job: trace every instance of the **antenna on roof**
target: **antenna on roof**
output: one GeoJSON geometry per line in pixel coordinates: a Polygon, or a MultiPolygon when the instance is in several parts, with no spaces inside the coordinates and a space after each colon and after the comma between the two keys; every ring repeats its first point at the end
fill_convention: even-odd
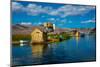
{"type": "Polygon", "coordinates": [[[53,30],[55,30],[55,24],[53,24],[53,30]]]}

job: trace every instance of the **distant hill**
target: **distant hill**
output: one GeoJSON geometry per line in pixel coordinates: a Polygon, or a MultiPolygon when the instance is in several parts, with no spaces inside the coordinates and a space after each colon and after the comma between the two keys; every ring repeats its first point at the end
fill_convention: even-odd
{"type": "MultiPolygon", "coordinates": [[[[12,33],[13,35],[20,34],[24,35],[31,34],[33,28],[39,27],[41,26],[34,26],[30,25],[18,24],[14,24],[16,25],[12,25],[12,33]]],[[[73,30],[75,30],[75,28],[58,28],[56,27],[54,31],[55,32],[49,32],[53,34],[65,32],[69,32],[73,30]]],[[[97,30],[95,28],[91,28],[87,29],[88,28],[84,29],[86,28],[82,29],[80,29],[78,28],[79,31],[84,32],[88,32],[90,29],[91,32],[95,32],[97,30]]]]}
{"type": "Polygon", "coordinates": [[[32,31],[32,27],[34,26],[30,25],[27,25],[15,24],[16,25],[12,25],[12,34],[30,34],[32,31]]]}
{"type": "MultiPolygon", "coordinates": [[[[14,25],[12,25],[12,34],[14,35],[19,34],[28,35],[26,34],[31,34],[33,28],[39,27],[41,26],[36,26],[28,25],[16,24],[14,25]]],[[[51,33],[60,33],[66,31],[68,31],[68,29],[56,28],[55,28],[54,32],[51,33]]]]}

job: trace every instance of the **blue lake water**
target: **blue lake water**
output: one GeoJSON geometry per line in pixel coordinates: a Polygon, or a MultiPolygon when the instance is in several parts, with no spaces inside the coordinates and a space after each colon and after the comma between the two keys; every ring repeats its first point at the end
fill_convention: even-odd
{"type": "Polygon", "coordinates": [[[95,61],[96,59],[96,42],[94,34],[93,36],[77,37],[73,37],[68,40],[63,41],[58,43],[46,44],[39,44],[31,45],[27,44],[23,46],[12,46],[12,64],[15,65],[29,65],[44,64],[48,64],[63,63],[67,63],[78,62],[91,61],[95,61]]]}

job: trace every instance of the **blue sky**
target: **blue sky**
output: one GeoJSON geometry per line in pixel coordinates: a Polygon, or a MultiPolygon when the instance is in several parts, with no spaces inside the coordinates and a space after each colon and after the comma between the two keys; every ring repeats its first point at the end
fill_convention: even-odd
{"type": "Polygon", "coordinates": [[[80,5],[64,4],[59,4],[49,3],[33,2],[20,2],[14,1],[16,2],[12,2],[12,24],[22,23],[23,24],[31,24],[36,26],[37,25],[42,24],[46,22],[50,22],[54,23],[57,27],[66,28],[94,28],[96,23],[96,10],[95,6],[89,5],[80,5]]]}

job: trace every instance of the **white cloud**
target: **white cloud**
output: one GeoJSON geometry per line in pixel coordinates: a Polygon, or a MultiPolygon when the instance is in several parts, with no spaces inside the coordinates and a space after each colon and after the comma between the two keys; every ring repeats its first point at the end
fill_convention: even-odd
{"type": "Polygon", "coordinates": [[[21,6],[21,4],[16,2],[12,2],[12,10],[15,11],[22,10],[24,8],[22,4],[21,6]]]}
{"type": "Polygon", "coordinates": [[[32,25],[32,23],[30,22],[22,22],[19,24],[24,25],[32,25]]]}
{"type": "Polygon", "coordinates": [[[57,20],[54,18],[48,18],[48,20],[53,21],[57,20]]]}
{"type": "Polygon", "coordinates": [[[95,19],[91,19],[89,20],[83,21],[80,23],[95,23],[96,22],[95,19]]]}
{"type": "Polygon", "coordinates": [[[31,4],[27,5],[26,9],[28,14],[32,15],[36,15],[41,13],[42,12],[43,12],[42,6],[38,6],[35,4],[31,4]]]}
{"type": "Polygon", "coordinates": [[[90,11],[91,10],[95,9],[95,7],[93,6],[83,6],[79,5],[81,6],[77,5],[79,6],[73,5],[65,5],[55,9],[54,8],[50,6],[46,6],[44,7],[41,5],[37,5],[33,3],[34,4],[29,4],[26,6],[24,6],[20,3],[16,2],[12,2],[12,10],[20,10],[27,11],[25,12],[29,15],[38,15],[43,13],[44,14],[53,15],[54,16],[65,17],[70,15],[74,16],[72,15],[79,15],[84,14],[90,11]]]}
{"type": "Polygon", "coordinates": [[[39,25],[43,23],[42,22],[38,22],[39,25]]]}
{"type": "Polygon", "coordinates": [[[51,15],[55,15],[59,16],[64,17],[71,15],[78,15],[86,13],[93,9],[95,9],[95,7],[91,6],[77,6],[69,5],[66,5],[62,6],[55,11],[53,11],[52,10],[51,15]]]}
{"type": "Polygon", "coordinates": [[[60,21],[63,23],[68,22],[66,21],[68,20],[64,19],[60,21]]]}
{"type": "Polygon", "coordinates": [[[43,13],[47,14],[51,12],[52,10],[52,8],[50,7],[43,7],[40,5],[32,4],[28,4],[26,8],[28,14],[31,15],[37,15],[43,13]]]}

